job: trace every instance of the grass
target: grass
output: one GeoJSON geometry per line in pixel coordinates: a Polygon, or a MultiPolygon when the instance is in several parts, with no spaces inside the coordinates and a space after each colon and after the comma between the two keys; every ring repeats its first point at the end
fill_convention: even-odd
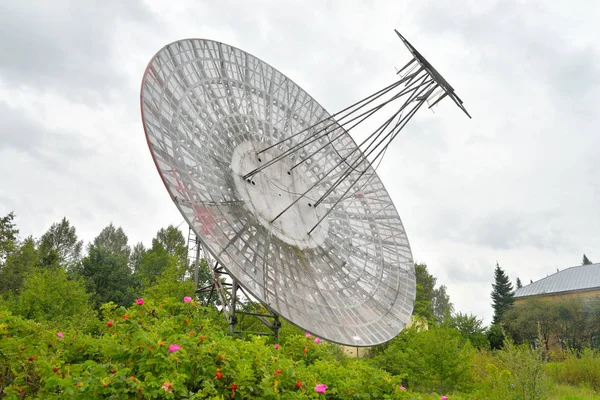
{"type": "Polygon", "coordinates": [[[595,392],[594,390],[590,388],[569,386],[570,385],[554,385],[552,390],[550,399],[563,400],[591,400],[600,398],[600,393],[595,392]]]}

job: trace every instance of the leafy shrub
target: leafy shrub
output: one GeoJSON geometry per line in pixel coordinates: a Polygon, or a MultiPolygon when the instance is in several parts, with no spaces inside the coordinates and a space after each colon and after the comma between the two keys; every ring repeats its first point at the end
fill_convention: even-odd
{"type": "Polygon", "coordinates": [[[403,331],[399,336],[392,340],[382,354],[376,355],[373,359],[374,364],[395,375],[403,376],[405,385],[416,390],[443,392],[447,392],[458,389],[464,390],[468,388],[470,381],[470,368],[473,350],[469,343],[464,344],[460,334],[456,329],[442,328],[436,328],[421,331],[412,327],[403,331]]]}
{"type": "Polygon", "coordinates": [[[407,394],[399,388],[400,379],[361,360],[341,359],[336,345],[315,342],[315,337],[291,335],[277,348],[264,337],[254,337],[244,340],[227,335],[222,317],[213,310],[200,307],[196,302],[170,301],[159,303],[148,301],[125,308],[110,303],[102,306],[98,332],[88,332],[69,326],[53,328],[0,310],[0,393],[9,398],[33,397],[50,398],[180,398],[263,399],[320,398],[315,388],[318,383],[327,385],[326,395],[328,399],[401,398],[407,394]]]}
{"type": "Polygon", "coordinates": [[[182,280],[178,278],[181,274],[180,267],[173,263],[167,267],[160,277],[151,285],[144,290],[144,297],[158,301],[165,299],[180,299],[194,291],[194,282],[191,280],[182,280]]]}
{"type": "Polygon", "coordinates": [[[498,350],[494,352],[483,350],[474,355],[472,365],[474,389],[469,398],[495,400],[515,399],[524,400],[539,400],[548,398],[549,390],[549,382],[544,372],[545,367],[540,350],[533,349],[526,345],[517,346],[509,339],[505,339],[503,350],[498,350]]]}
{"type": "Polygon", "coordinates": [[[30,275],[26,277],[20,295],[14,299],[12,311],[28,319],[42,320],[50,322],[61,322],[63,326],[67,323],[80,327],[91,324],[96,314],[93,310],[90,303],[90,295],[86,292],[84,282],[79,279],[69,279],[66,272],[59,268],[38,268],[30,275]]]}
{"type": "Polygon", "coordinates": [[[590,349],[586,349],[579,353],[573,352],[569,352],[564,361],[560,363],[553,363],[548,365],[548,372],[555,382],[576,386],[583,385],[588,386],[595,391],[600,391],[600,354],[596,351],[590,349]]]}
{"type": "Polygon", "coordinates": [[[542,354],[543,350],[541,346],[535,349],[528,345],[515,345],[509,338],[505,339],[503,349],[497,352],[496,355],[500,361],[503,368],[510,372],[509,379],[511,390],[513,394],[513,398],[519,399],[546,400],[549,389],[549,383],[545,371],[545,365],[542,354]]]}

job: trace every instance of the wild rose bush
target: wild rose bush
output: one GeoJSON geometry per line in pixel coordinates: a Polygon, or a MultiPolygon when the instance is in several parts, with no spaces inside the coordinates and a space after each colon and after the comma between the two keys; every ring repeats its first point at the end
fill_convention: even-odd
{"type": "Polygon", "coordinates": [[[313,336],[293,335],[283,338],[278,347],[266,337],[254,337],[244,340],[227,335],[224,319],[213,310],[200,307],[196,302],[170,301],[158,304],[148,300],[138,300],[129,308],[117,307],[109,303],[102,307],[100,320],[92,321],[93,329],[76,329],[66,324],[29,321],[0,309],[0,397],[15,399],[37,396],[43,398],[101,398],[106,397],[147,399],[155,398],[284,399],[410,398],[408,393],[400,389],[400,378],[369,365],[362,360],[351,360],[344,357],[338,346],[321,342],[316,344],[313,336]]]}

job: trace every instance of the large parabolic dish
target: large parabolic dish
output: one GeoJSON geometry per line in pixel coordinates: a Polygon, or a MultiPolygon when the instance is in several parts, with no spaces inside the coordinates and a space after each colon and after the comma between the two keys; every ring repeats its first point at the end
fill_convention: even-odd
{"type": "Polygon", "coordinates": [[[306,330],[333,342],[356,346],[370,346],[386,342],[398,334],[410,320],[416,291],[415,273],[410,247],[402,222],[383,184],[350,135],[337,123],[325,135],[311,142],[312,129],[330,117],[326,110],[299,86],[270,65],[237,48],[212,40],[186,39],[166,45],[151,60],[144,75],[141,90],[142,118],[149,146],[158,170],[175,204],[213,257],[250,293],[279,315],[306,330]],[[275,159],[281,160],[249,176],[250,172],[275,159]],[[329,194],[317,208],[314,203],[331,189],[329,194]],[[302,150],[288,152],[302,142],[302,150]]]}

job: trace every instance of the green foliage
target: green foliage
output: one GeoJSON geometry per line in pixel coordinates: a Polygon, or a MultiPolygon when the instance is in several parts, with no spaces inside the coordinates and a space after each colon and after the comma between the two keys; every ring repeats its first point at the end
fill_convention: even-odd
{"type": "Polygon", "coordinates": [[[116,228],[111,222],[108,226],[103,229],[90,246],[90,249],[103,250],[107,254],[109,254],[118,259],[120,264],[128,264],[131,250],[128,244],[128,238],[121,227],[116,228]]]}
{"type": "Polygon", "coordinates": [[[447,320],[444,326],[458,330],[464,339],[469,341],[474,347],[481,348],[485,348],[489,347],[489,342],[486,333],[486,329],[483,325],[483,321],[474,315],[468,315],[459,312],[447,319],[447,320]]]}
{"type": "Polygon", "coordinates": [[[94,313],[89,303],[90,295],[86,293],[84,283],[77,279],[69,279],[66,273],[61,269],[54,270],[44,269],[37,269],[25,278],[20,295],[15,299],[16,303],[13,307],[14,312],[26,318],[54,322],[61,322],[66,325],[72,323],[78,326],[86,323],[89,318],[93,317],[94,313]]]}
{"type": "MultiPolygon", "coordinates": [[[[19,243],[12,213],[0,219],[0,321],[0,398],[141,398],[290,399],[326,398],[315,392],[315,384],[327,384],[327,399],[408,399],[439,400],[442,392],[452,400],[483,399],[595,398],[598,388],[600,364],[597,353],[585,350],[595,332],[600,332],[600,302],[559,304],[555,307],[538,304],[518,317],[514,308],[505,312],[505,325],[525,342],[547,343],[551,334],[566,339],[570,347],[584,350],[568,354],[564,363],[547,364],[547,372],[559,384],[549,393],[542,347],[516,346],[510,340],[500,352],[475,351],[470,344],[485,347],[480,319],[459,313],[451,317],[452,307],[444,286],[436,287],[436,280],[422,263],[416,266],[418,288],[413,327],[387,344],[375,347],[373,360],[347,359],[341,347],[305,336],[304,331],[283,320],[278,350],[272,337],[247,336],[243,338],[229,337],[227,321],[216,309],[199,307],[200,302],[183,303],[183,296],[193,296],[194,287],[183,234],[172,226],[159,231],[149,250],[140,243],[131,250],[124,231],[109,224],[90,245],[86,257],[80,262],[81,243],[66,218],[52,226],[38,243],[31,237],[19,243]],[[145,302],[130,306],[143,290],[145,302]],[[170,344],[180,345],[180,350],[169,352],[170,344]],[[574,384],[584,384],[587,389],[574,389],[574,384]],[[410,390],[401,390],[402,381],[410,390]],[[99,307],[99,316],[92,306],[99,307]]],[[[487,332],[493,348],[499,348],[505,338],[498,323],[487,332]]],[[[212,275],[202,259],[200,285],[212,275]]],[[[261,310],[260,306],[246,304],[249,310],[261,310]]],[[[250,328],[257,320],[248,319],[250,328]]]]}
{"type": "Polygon", "coordinates": [[[588,388],[578,386],[574,386],[555,384],[552,388],[549,397],[550,399],[571,400],[598,400],[598,392],[588,388]]]}
{"type": "Polygon", "coordinates": [[[23,242],[19,248],[8,256],[5,264],[0,271],[0,294],[6,296],[10,291],[14,294],[18,294],[23,284],[24,278],[34,271],[35,267],[39,266],[39,256],[35,246],[35,242],[32,237],[27,237],[23,242]]]}
{"type": "Polygon", "coordinates": [[[413,310],[413,315],[417,315],[422,317],[429,321],[433,321],[435,318],[433,312],[433,293],[436,281],[436,278],[429,274],[426,264],[415,264],[416,284],[416,297],[413,310]]]}
{"type": "Polygon", "coordinates": [[[7,257],[16,249],[17,245],[17,236],[19,231],[16,227],[16,225],[14,222],[15,214],[12,212],[5,216],[0,219],[0,268],[3,265],[7,257]]]}
{"type": "Polygon", "coordinates": [[[512,398],[519,399],[546,400],[549,389],[549,383],[545,373],[545,366],[543,361],[541,347],[534,349],[528,345],[516,345],[509,339],[505,340],[503,349],[497,352],[497,356],[503,368],[509,372],[508,381],[511,392],[512,398]]]}
{"type": "Polygon", "coordinates": [[[125,258],[123,253],[112,253],[109,247],[91,245],[88,256],[84,258],[80,268],[77,271],[77,275],[83,278],[88,292],[92,293],[92,300],[96,307],[111,301],[124,306],[132,303],[134,299],[139,293],[135,278],[128,266],[127,258],[125,258]]]}
{"type": "Polygon", "coordinates": [[[487,338],[491,349],[496,350],[502,348],[504,341],[505,337],[505,333],[500,324],[494,324],[489,327],[487,334],[487,338]]]}
{"type": "Polygon", "coordinates": [[[143,261],[143,257],[146,251],[145,247],[144,247],[143,243],[139,242],[132,249],[129,260],[129,266],[135,275],[141,266],[143,261]]]}
{"type": "Polygon", "coordinates": [[[551,332],[555,330],[557,314],[553,302],[541,300],[533,298],[523,305],[519,305],[507,311],[504,317],[504,323],[507,333],[518,343],[533,343],[538,336],[538,330],[542,335],[542,344],[549,350],[549,340],[551,332]]]}
{"type": "Polygon", "coordinates": [[[70,225],[70,223],[65,217],[58,223],[53,223],[46,233],[44,233],[40,239],[39,248],[40,257],[48,263],[47,265],[52,265],[59,264],[68,270],[77,266],[81,259],[81,255],[83,242],[78,240],[75,227],[70,225]]]}
{"type": "Polygon", "coordinates": [[[162,228],[158,231],[156,236],[153,240],[153,247],[155,246],[155,242],[164,248],[169,255],[176,256],[179,262],[183,265],[187,264],[187,248],[185,238],[179,229],[172,225],[170,225],[166,228],[162,228]]]}
{"type": "Polygon", "coordinates": [[[277,349],[262,337],[240,340],[225,334],[216,319],[222,319],[212,311],[180,300],[160,303],[149,301],[126,309],[113,304],[102,307],[102,325],[97,334],[82,333],[67,327],[44,329],[41,324],[0,312],[0,354],[4,355],[4,361],[0,366],[0,390],[6,397],[75,398],[175,398],[295,399],[320,398],[314,389],[317,384],[327,384],[327,399],[407,398],[399,387],[399,378],[372,366],[363,360],[347,360],[336,362],[337,355],[330,352],[336,345],[316,344],[313,339],[302,336],[291,337],[277,349]],[[56,336],[59,330],[63,337],[56,336]]]}
{"type": "MultiPolygon", "coordinates": [[[[197,287],[202,288],[210,285],[213,279],[212,272],[207,263],[206,259],[203,258],[199,260],[198,271],[198,282],[197,287]]],[[[208,299],[209,293],[200,293],[199,297],[202,302],[206,302],[208,299]]],[[[192,269],[196,267],[192,266],[192,269]]]]}
{"type": "Polygon", "coordinates": [[[152,248],[144,252],[142,256],[142,260],[136,271],[137,278],[143,285],[145,287],[151,286],[167,269],[177,266],[177,258],[169,254],[165,249],[158,241],[154,240],[152,248]]]}
{"type": "Polygon", "coordinates": [[[592,345],[592,338],[600,335],[600,299],[595,299],[584,302],[581,298],[565,299],[551,301],[533,298],[524,303],[514,307],[506,312],[504,320],[507,331],[513,337],[516,342],[529,343],[533,342],[537,337],[538,329],[541,333],[541,337],[547,352],[550,348],[549,343],[553,338],[560,338],[563,347],[579,350],[592,345]]]}
{"type": "Polygon", "coordinates": [[[505,272],[500,268],[497,262],[494,274],[495,281],[492,285],[493,289],[491,296],[493,301],[492,305],[494,310],[493,324],[500,323],[503,319],[504,313],[514,305],[514,297],[513,286],[505,272]]]}
{"type": "Polygon", "coordinates": [[[552,363],[548,365],[548,373],[556,382],[575,386],[583,385],[597,392],[600,392],[600,354],[596,351],[590,349],[586,349],[580,352],[569,351],[565,361],[558,363],[552,363]]]}
{"type": "Polygon", "coordinates": [[[194,282],[190,279],[181,279],[182,274],[181,267],[174,262],[172,262],[162,274],[155,282],[155,283],[144,290],[144,297],[158,301],[170,299],[180,300],[194,292],[194,282]]]}
{"type": "Polygon", "coordinates": [[[520,400],[544,400],[550,398],[550,383],[545,373],[545,366],[540,349],[536,350],[526,345],[517,346],[508,338],[502,349],[494,352],[483,350],[474,355],[472,368],[473,374],[473,390],[467,398],[497,400],[511,399],[520,400]]]}
{"type": "Polygon", "coordinates": [[[454,329],[440,327],[427,330],[421,330],[413,328],[406,329],[393,339],[383,353],[375,356],[373,360],[374,364],[395,375],[405,376],[404,382],[407,387],[419,390],[443,392],[468,388],[470,379],[470,371],[469,367],[473,351],[471,346],[463,341],[459,332],[454,329]]]}
{"type": "Polygon", "coordinates": [[[588,265],[594,263],[585,255],[587,254],[583,254],[582,263],[582,265],[588,265]]]}
{"type": "Polygon", "coordinates": [[[445,285],[441,285],[433,290],[432,297],[432,304],[433,312],[435,319],[437,323],[443,323],[451,318],[454,311],[454,306],[451,302],[445,285]]]}
{"type": "Polygon", "coordinates": [[[454,310],[454,306],[450,301],[446,286],[436,287],[437,278],[429,273],[426,264],[415,264],[416,284],[416,297],[413,312],[413,316],[419,316],[426,319],[427,323],[442,323],[451,316],[454,310]]]}

